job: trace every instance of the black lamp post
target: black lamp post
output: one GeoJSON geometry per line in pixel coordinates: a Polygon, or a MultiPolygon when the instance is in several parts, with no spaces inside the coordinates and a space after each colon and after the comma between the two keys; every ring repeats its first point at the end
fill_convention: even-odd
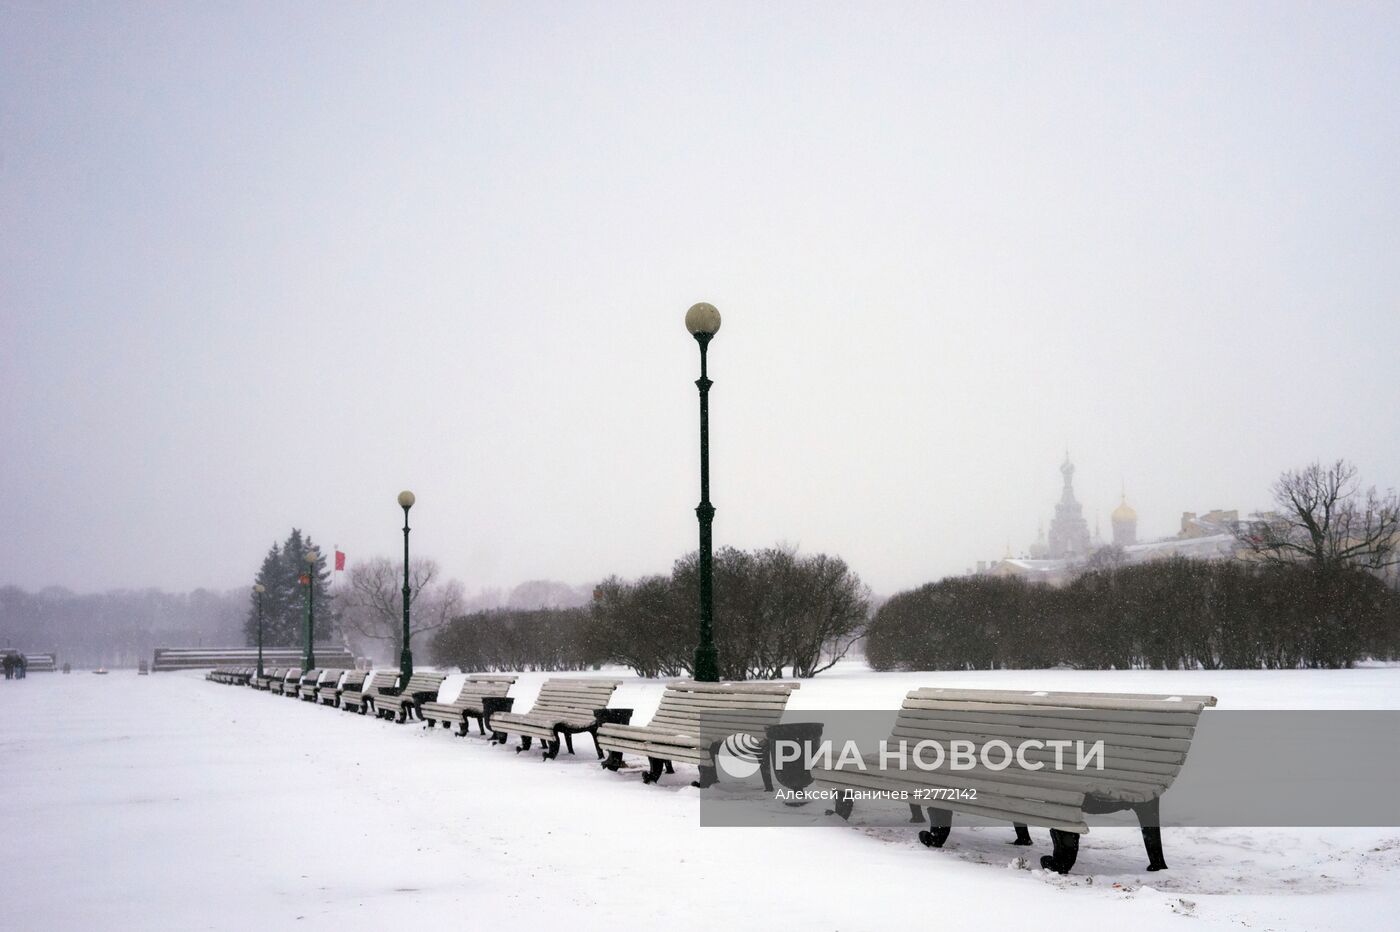
{"type": "Polygon", "coordinates": [[[701,368],[700,378],[695,382],[699,390],[700,414],[700,454],[701,500],[696,509],[699,526],[699,583],[700,617],[699,639],[694,656],[694,679],[701,682],[717,682],[719,678],[718,655],[713,636],[712,547],[712,525],[715,509],[709,499],[708,402],[708,393],[712,384],[707,375],[707,346],[721,326],[720,314],[713,305],[702,302],[694,305],[686,312],[685,325],[699,345],[701,368]]]}
{"type": "Polygon", "coordinates": [[[406,489],[399,494],[397,500],[404,513],[403,539],[404,543],[404,570],[402,596],[403,624],[402,637],[402,648],[400,660],[402,682],[406,684],[413,671],[413,664],[410,646],[410,600],[411,592],[409,578],[409,511],[416,501],[414,494],[406,489]]]}
{"type": "Polygon", "coordinates": [[[307,606],[305,632],[305,641],[303,665],[303,673],[315,668],[315,661],[313,645],[314,631],[314,588],[316,573],[316,565],[319,558],[319,553],[313,549],[305,555],[305,560],[309,566],[305,577],[307,590],[307,606]]]}
{"type": "Polygon", "coordinates": [[[257,610],[258,614],[257,641],[258,654],[257,659],[257,676],[259,680],[264,676],[263,653],[263,596],[265,592],[265,586],[259,583],[254,585],[254,590],[257,594],[257,610]]]}

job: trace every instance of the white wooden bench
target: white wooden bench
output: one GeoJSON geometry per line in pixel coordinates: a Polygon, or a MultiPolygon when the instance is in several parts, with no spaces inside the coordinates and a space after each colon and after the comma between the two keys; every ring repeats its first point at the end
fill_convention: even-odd
{"type": "Polygon", "coordinates": [[[313,668],[301,673],[297,680],[284,688],[284,695],[290,698],[302,698],[305,694],[305,690],[309,687],[315,689],[322,672],[322,668],[313,668]]]}
{"type": "Polygon", "coordinates": [[[285,675],[286,668],[265,668],[264,673],[262,677],[253,677],[250,684],[255,689],[266,691],[270,690],[271,684],[274,680],[279,679],[285,675]]]}
{"type": "Polygon", "coordinates": [[[598,746],[598,728],[604,723],[606,708],[621,680],[589,678],[552,678],[544,683],[530,712],[503,711],[492,715],[489,722],[494,743],[506,743],[508,734],[520,734],[520,744],[516,752],[529,751],[533,737],[541,739],[546,761],[558,755],[562,738],[570,754],[574,754],[572,738],[573,734],[586,733],[592,735],[598,757],[603,758],[602,748],[598,746]]]}
{"type": "Polygon", "coordinates": [[[420,703],[419,712],[428,727],[435,727],[440,723],[445,730],[456,726],[460,737],[468,733],[471,720],[475,719],[482,734],[486,734],[486,705],[492,704],[487,700],[498,700],[495,704],[509,710],[511,703],[507,693],[518,677],[506,674],[470,674],[466,679],[457,697],[451,702],[427,701],[420,703]]]}
{"type": "MultiPolygon", "coordinates": [[[[863,759],[865,770],[852,761],[811,769],[816,785],[854,793],[909,793],[915,820],[923,822],[921,807],[927,807],[931,827],[918,835],[925,846],[941,847],[949,835],[953,811],[1011,822],[1016,828],[1016,844],[1031,845],[1027,825],[1048,827],[1054,852],[1041,858],[1041,867],[1066,874],[1075,863],[1080,835],[1089,832],[1084,816],[1130,809],[1138,816],[1152,872],[1166,868],[1160,840],[1159,799],[1183,766],[1201,711],[1217,702],[1211,696],[1049,692],[927,688],[908,693],[886,747],[894,750],[902,739],[911,751],[920,742],[934,742],[948,752],[954,741],[969,742],[976,767],[954,770],[950,753],[939,768],[931,770],[894,761],[882,769],[877,754],[863,759]],[[1014,755],[1009,766],[998,770],[1005,756],[999,743],[987,749],[993,768],[985,767],[983,747],[998,741],[1023,754],[1026,767],[1014,755]],[[1043,744],[1052,741],[1070,742],[1058,749],[1043,744]],[[1102,754],[1095,754],[1094,745],[1102,739],[1102,754]],[[1057,752],[1064,763],[1056,767],[1057,752]]],[[[854,801],[845,797],[833,812],[848,819],[854,801]]],[[[930,747],[924,763],[937,760],[930,747]]]]}
{"type": "Polygon", "coordinates": [[[417,710],[419,703],[436,700],[438,691],[445,678],[445,674],[433,672],[415,671],[403,687],[383,686],[367,693],[367,697],[377,717],[390,719],[400,723],[407,721],[417,710]]]}
{"type": "Polygon", "coordinates": [[[674,760],[699,766],[702,778],[694,785],[704,788],[718,781],[714,753],[730,735],[747,735],[764,742],[766,728],[779,722],[792,691],[800,684],[767,681],[717,683],[684,682],[667,687],[652,721],[645,726],[610,722],[600,726],[596,734],[599,749],[610,752],[602,766],[613,771],[620,769],[624,752],[647,756],[650,770],[642,776],[645,783],[657,782],[663,770],[672,773],[674,760]]]}
{"type": "Polygon", "coordinates": [[[344,670],[344,677],[323,683],[318,691],[318,697],[321,704],[337,707],[340,705],[342,692],[347,689],[359,690],[363,685],[366,675],[365,671],[344,670]]]}
{"type": "Polygon", "coordinates": [[[289,690],[294,695],[300,681],[301,672],[298,667],[287,668],[280,680],[274,679],[270,685],[270,690],[273,694],[288,695],[289,690]]]}
{"type": "Polygon", "coordinates": [[[327,684],[335,684],[345,671],[341,669],[333,669],[327,668],[319,671],[319,675],[308,682],[309,676],[303,677],[299,692],[300,698],[304,701],[313,703],[317,702],[320,689],[327,684]]]}
{"type": "Polygon", "coordinates": [[[341,703],[340,708],[344,711],[357,712],[362,715],[370,708],[369,697],[382,687],[392,687],[397,681],[399,675],[397,671],[386,670],[370,673],[359,688],[346,688],[341,691],[340,699],[341,703]]]}
{"type": "Polygon", "coordinates": [[[224,667],[215,669],[206,675],[206,679],[226,685],[245,685],[254,672],[254,668],[242,668],[224,667]]]}

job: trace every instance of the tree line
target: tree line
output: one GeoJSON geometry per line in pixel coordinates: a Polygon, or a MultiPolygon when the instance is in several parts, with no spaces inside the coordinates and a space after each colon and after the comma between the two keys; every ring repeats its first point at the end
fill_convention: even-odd
{"type": "Polygon", "coordinates": [[[1320,573],[1308,567],[1175,558],[1165,561],[1087,571],[1062,589],[1012,578],[982,576],[947,579],[895,595],[874,615],[866,642],[866,659],[875,670],[1044,668],[1060,665],[1089,669],[1167,668],[1239,669],[1349,666],[1362,658],[1393,659],[1400,651],[1400,595],[1372,574],[1351,567],[1320,573]]]}
{"type": "Polygon", "coordinates": [[[155,590],[117,590],[80,594],[55,585],[32,593],[15,586],[0,587],[0,648],[16,648],[28,653],[57,652],[59,664],[68,662],[79,668],[135,666],[140,659],[150,660],[154,647],[176,645],[225,645],[238,643],[244,619],[245,593],[243,589],[223,591],[199,589],[186,593],[168,593],[155,590]]]}
{"type": "MultiPolygon", "coordinates": [[[[500,669],[569,670],[609,663],[625,665],[644,677],[691,676],[697,636],[699,593],[697,552],[678,559],[669,575],[652,575],[629,582],[612,576],[595,586],[593,602],[586,608],[486,611],[455,618],[432,640],[433,659],[474,671],[500,669]]],[[[799,554],[795,548],[781,546],[751,551],[723,548],[714,554],[715,637],[720,657],[722,679],[813,677],[844,657],[865,629],[871,599],[867,588],[841,558],[823,554],[799,554]]]]}

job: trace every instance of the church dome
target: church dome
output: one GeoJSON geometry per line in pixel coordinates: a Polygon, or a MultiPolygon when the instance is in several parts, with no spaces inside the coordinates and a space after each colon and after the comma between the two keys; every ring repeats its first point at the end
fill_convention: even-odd
{"type": "Polygon", "coordinates": [[[1137,520],[1137,513],[1132,507],[1128,505],[1125,498],[1124,498],[1118,507],[1112,512],[1111,517],[1112,521],[1117,522],[1128,522],[1137,520]]]}

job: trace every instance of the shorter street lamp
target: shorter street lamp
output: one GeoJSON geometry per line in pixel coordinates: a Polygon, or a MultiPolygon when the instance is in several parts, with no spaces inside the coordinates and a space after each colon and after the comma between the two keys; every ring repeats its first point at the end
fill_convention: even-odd
{"type": "Polygon", "coordinates": [[[257,627],[257,646],[258,650],[257,661],[257,678],[261,679],[264,675],[263,656],[263,596],[265,592],[265,586],[260,583],[254,585],[254,590],[257,594],[257,610],[258,614],[257,627]]]}
{"type": "Polygon", "coordinates": [[[315,665],[313,642],[314,620],[314,586],[316,565],[320,557],[318,550],[312,550],[307,553],[304,558],[308,565],[307,573],[302,576],[302,581],[307,589],[307,604],[305,634],[305,645],[303,663],[303,673],[313,669],[315,665]]]}
{"type": "Polygon", "coordinates": [[[403,625],[402,634],[402,648],[400,661],[402,681],[406,684],[413,671],[413,663],[410,645],[410,610],[409,553],[409,511],[417,499],[411,491],[405,490],[398,495],[397,500],[404,513],[403,539],[404,545],[404,567],[402,597],[403,625]]]}

